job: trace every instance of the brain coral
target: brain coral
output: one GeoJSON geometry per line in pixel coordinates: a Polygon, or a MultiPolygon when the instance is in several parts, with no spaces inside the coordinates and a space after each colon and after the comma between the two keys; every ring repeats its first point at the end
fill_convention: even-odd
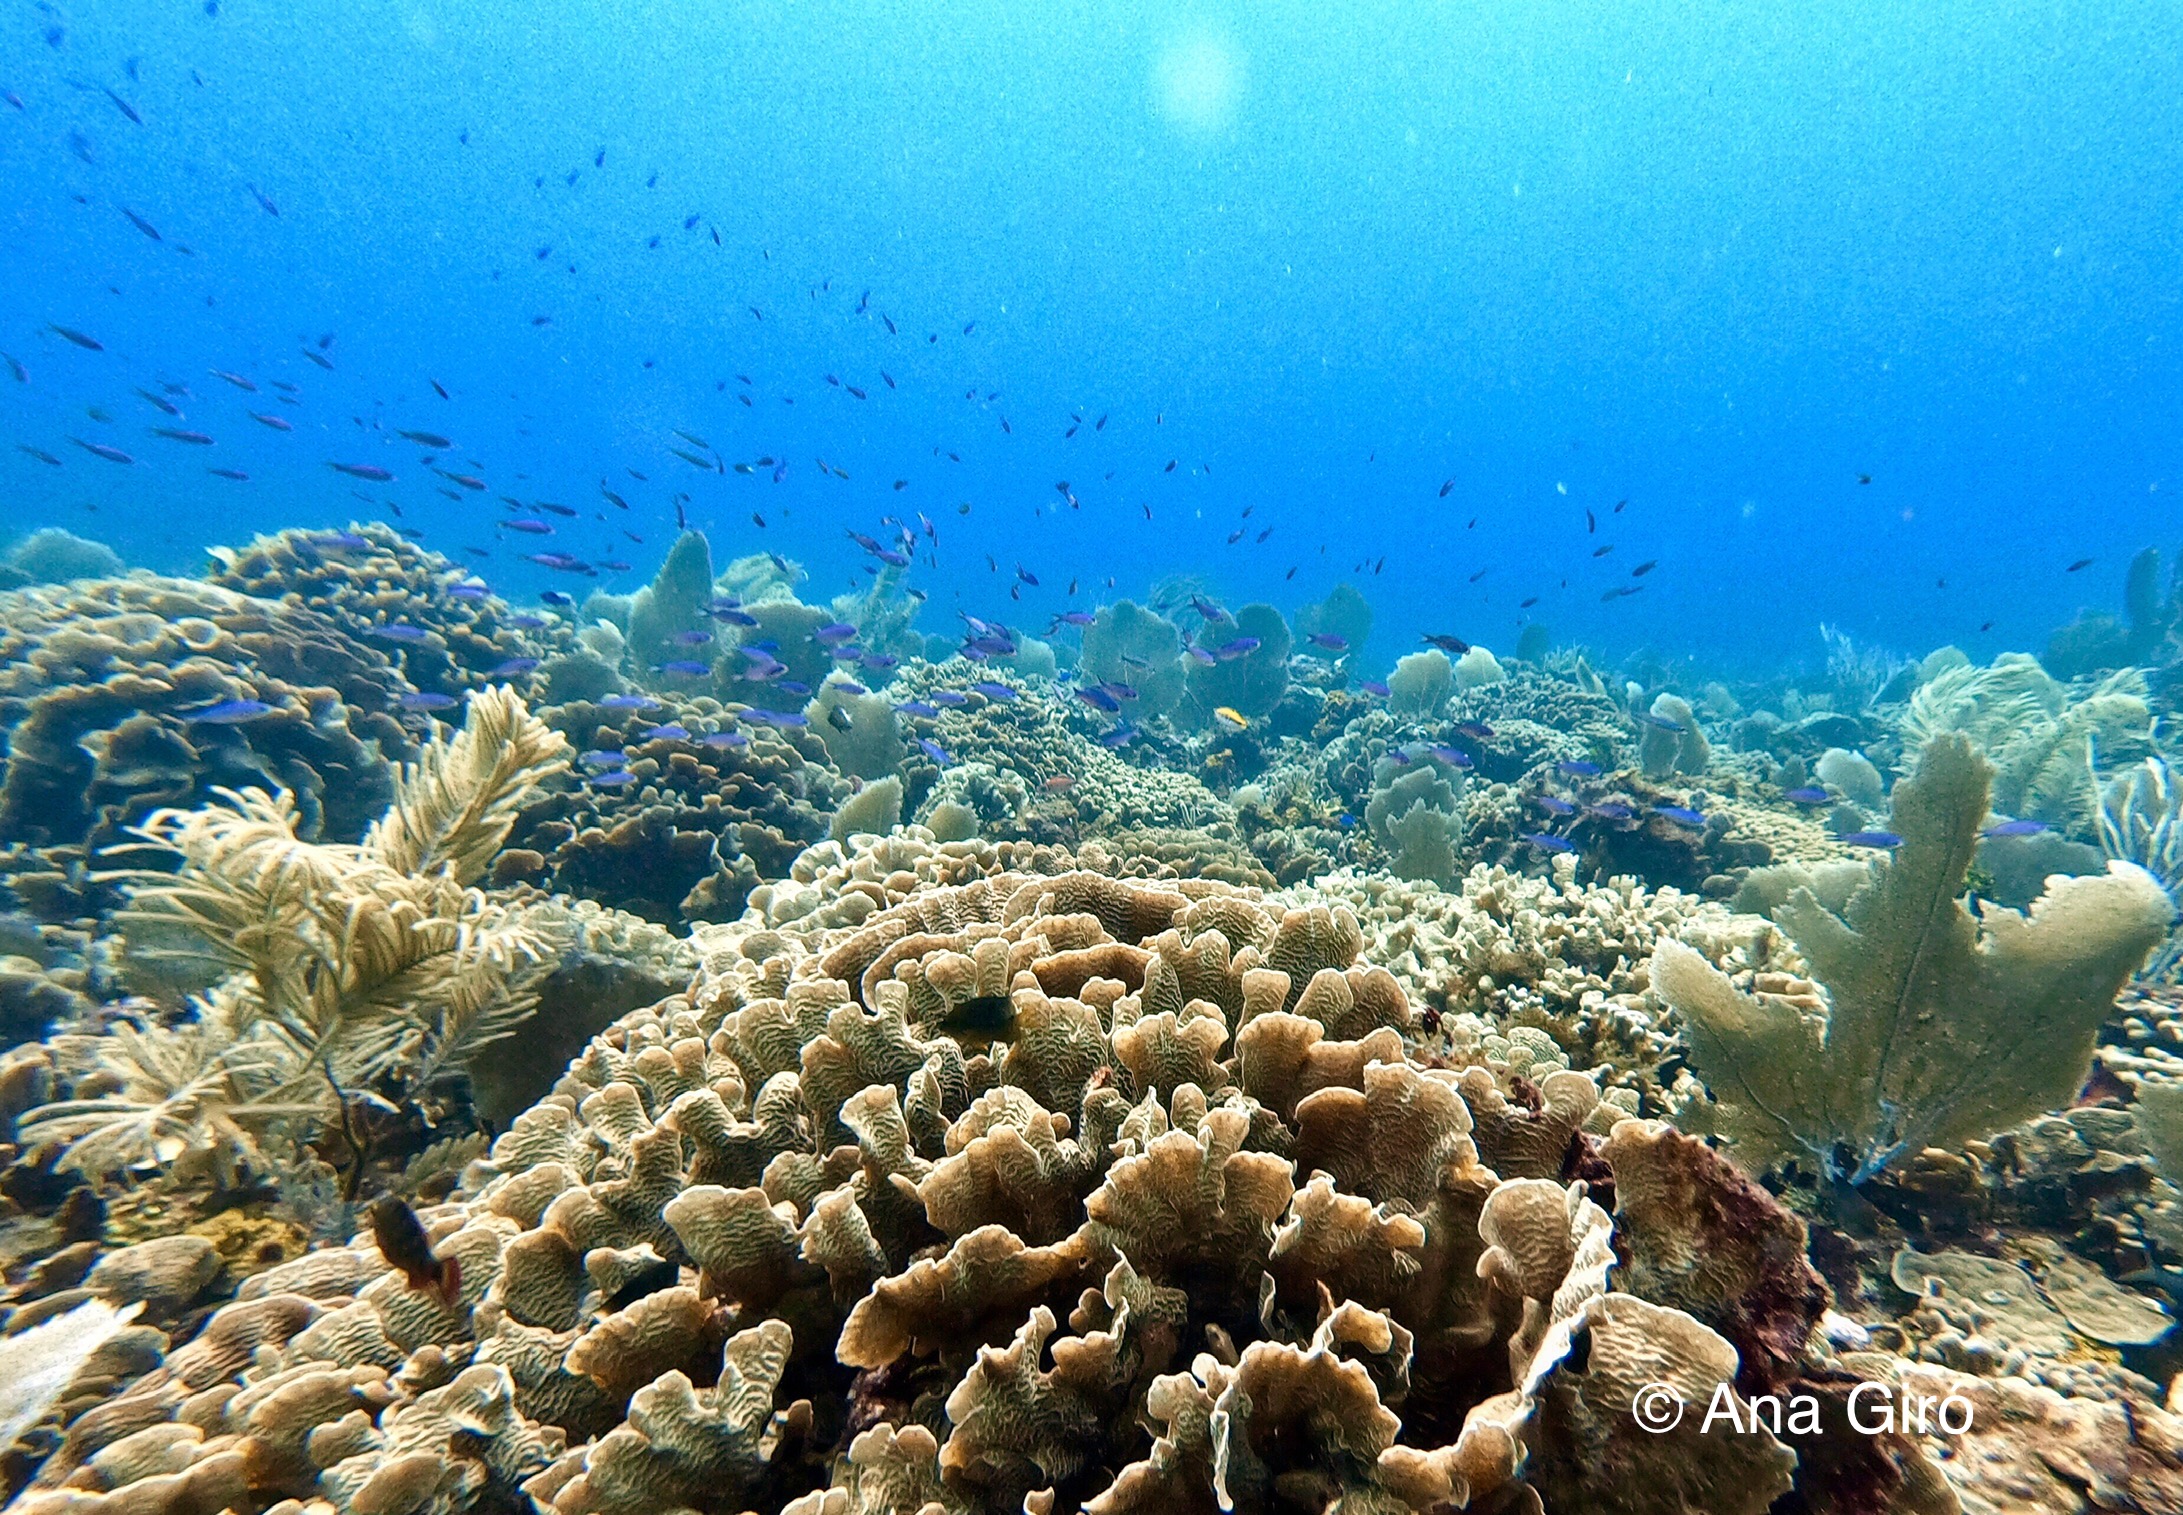
{"type": "Polygon", "coordinates": [[[325,1501],[342,1512],[500,1510],[527,1497],[562,1515],[660,1511],[1091,1511],[1513,1508],[1758,1511],[1790,1487],[1792,1457],[1771,1437],[1644,1436],[1625,1413],[1635,1383],[1661,1377],[1700,1402],[1739,1374],[1736,1340],[1799,1340],[1821,1300],[1779,1286],[1780,1261],[1761,1243],[1728,1268],[1692,1274],[1693,1233],[1674,1216],[1749,1216],[1756,1236],[1794,1233],[1762,1191],[1642,1130],[1621,1146],[1651,1174],[1628,1235],[1564,1173],[1598,1097],[1587,1078],[1424,1067],[1405,1052],[1413,1011],[1396,980],[1357,956],[1367,933],[1347,909],[1213,883],[1011,871],[998,852],[881,840],[811,856],[811,870],[877,907],[837,926],[752,919],[712,934],[691,990],[621,1017],[421,1220],[434,1249],[462,1265],[452,1301],[414,1291],[364,1237],[256,1273],[188,1344],[67,1417],[24,1514],[325,1501]],[[1665,1294],[1660,1299],[1610,1285],[1618,1241],[1665,1294]]]}

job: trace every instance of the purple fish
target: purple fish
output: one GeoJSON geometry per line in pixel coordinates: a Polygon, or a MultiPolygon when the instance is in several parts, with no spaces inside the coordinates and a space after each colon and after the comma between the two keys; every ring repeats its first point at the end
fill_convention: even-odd
{"type": "Polygon", "coordinates": [[[1882,849],[1892,849],[1901,846],[1904,838],[1892,832],[1874,830],[1853,832],[1839,835],[1836,839],[1846,845],[1882,849]]]}
{"type": "Polygon", "coordinates": [[[1632,806],[1616,801],[1606,801],[1586,807],[1589,814],[1602,819],[1619,822],[1633,819],[1635,814],[1632,806]]]}
{"type": "Polygon", "coordinates": [[[1098,738],[1099,745],[1109,749],[1118,749],[1125,746],[1141,733],[1134,727],[1125,723],[1118,725],[1098,738]]]}
{"type": "Polygon", "coordinates": [[[919,718],[929,718],[937,716],[938,712],[937,708],[928,702],[912,700],[895,705],[897,712],[919,718]]]}
{"type": "Polygon", "coordinates": [[[1317,647],[1337,653],[1347,652],[1349,645],[1348,639],[1337,634],[1328,632],[1316,632],[1308,634],[1306,640],[1317,647]]]}
{"type": "Polygon", "coordinates": [[[1481,742],[1493,740],[1494,730],[1485,723],[1476,721],[1465,721],[1457,724],[1454,729],[1459,734],[1472,740],[1481,742]]]}
{"type": "Polygon", "coordinates": [[[1391,692],[1390,687],[1382,681],[1362,681],[1359,687],[1361,691],[1367,695],[1377,698],[1388,698],[1391,692]]]}
{"type": "Polygon", "coordinates": [[[1429,747],[1427,755],[1454,768],[1467,769],[1473,766],[1472,758],[1460,749],[1444,744],[1429,747]]]}
{"type": "Polygon", "coordinates": [[[876,672],[885,672],[899,665],[899,658],[892,655],[865,652],[860,654],[857,660],[860,665],[868,670],[876,672]]]}
{"type": "Polygon", "coordinates": [[[603,788],[622,788],[639,781],[636,775],[625,769],[619,769],[591,775],[588,780],[592,785],[603,788]]]}
{"type": "Polygon", "coordinates": [[[698,661],[686,660],[673,660],[657,665],[654,671],[684,677],[700,677],[710,672],[709,665],[698,661]]]}
{"type": "Polygon", "coordinates": [[[1233,639],[1213,652],[1214,661],[1223,662],[1233,661],[1244,657],[1257,650],[1262,645],[1259,638],[1244,636],[1233,639]]]}
{"type": "Polygon", "coordinates": [[[1534,803],[1545,813],[1559,817],[1566,817],[1576,813],[1576,806],[1570,802],[1556,796],[1543,795],[1535,798],[1534,803]]]}
{"type": "Polygon", "coordinates": [[[927,757],[937,764],[945,767],[952,761],[948,753],[937,743],[929,739],[921,739],[917,743],[918,749],[927,757]]]}
{"type": "Polygon", "coordinates": [[[1519,839],[1544,852],[1568,854],[1576,851],[1574,844],[1562,837],[1544,833],[1524,833],[1519,839]]]}
{"type": "Polygon", "coordinates": [[[506,660],[486,672],[485,676],[489,678],[510,678],[528,674],[536,670],[540,665],[540,659],[527,657],[519,657],[506,660]]]}
{"type": "Polygon", "coordinates": [[[418,643],[427,640],[430,634],[426,629],[406,623],[394,623],[383,626],[370,628],[367,634],[382,640],[405,643],[418,643]]]}
{"type": "Polygon", "coordinates": [[[583,753],[579,760],[584,766],[595,769],[618,769],[625,765],[625,755],[617,750],[596,749],[583,753]]]}
{"type": "Polygon", "coordinates": [[[721,731],[709,734],[703,740],[703,745],[718,750],[729,750],[747,747],[750,739],[740,732],[730,731],[721,731]]]}
{"type": "Polygon", "coordinates": [[[843,622],[836,622],[818,628],[813,634],[815,640],[826,645],[833,645],[852,640],[856,637],[858,629],[853,625],[843,622]]]}
{"type": "Polygon", "coordinates": [[[1598,777],[1603,771],[1599,764],[1584,760],[1565,760],[1556,764],[1558,771],[1567,776],[1578,777],[1598,777]]]}
{"type": "Polygon", "coordinates": [[[801,697],[810,695],[812,691],[808,683],[798,680],[780,678],[776,686],[780,691],[801,697]]]}
{"type": "Polygon", "coordinates": [[[216,704],[184,715],[181,719],[191,724],[216,725],[237,725],[256,720],[276,712],[276,707],[254,699],[235,699],[216,704]]]}
{"type": "Polygon", "coordinates": [[[967,704],[967,696],[958,691],[950,690],[941,690],[932,692],[930,698],[935,704],[953,707],[959,707],[967,704]]]}
{"type": "Polygon", "coordinates": [[[1785,791],[1784,797],[1800,805],[1813,806],[1829,804],[1829,796],[1824,788],[1813,786],[1806,786],[1785,791]]]}
{"type": "Polygon", "coordinates": [[[690,734],[686,727],[678,723],[665,723],[651,728],[639,734],[641,740],[661,740],[684,741],[689,739],[690,734]]]}
{"type": "Polygon", "coordinates": [[[732,607],[718,607],[709,612],[714,618],[728,624],[743,627],[756,627],[759,623],[755,617],[739,609],[732,607]]]}
{"type": "Polygon", "coordinates": [[[676,632],[669,640],[678,645],[688,647],[707,645],[713,641],[713,634],[704,630],[693,629],[676,632]]]}
{"type": "Polygon", "coordinates": [[[403,709],[411,711],[437,711],[451,708],[460,703],[457,699],[444,693],[432,692],[412,692],[402,696],[398,702],[403,709]]]}
{"type": "Polygon", "coordinates": [[[1985,829],[1980,833],[1982,837],[1991,838],[2024,837],[2044,833],[2048,828],[2045,823],[2028,819],[2018,819],[2003,822],[1985,829]]]}
{"type": "Polygon", "coordinates": [[[659,708],[660,701],[644,695],[616,693],[607,695],[598,702],[604,708],[618,710],[637,711],[659,708]]]}
{"type": "Polygon", "coordinates": [[[1703,813],[1688,807],[1669,805],[1654,805],[1653,811],[1664,818],[1682,825],[1701,828],[1706,822],[1706,817],[1703,813]]]}
{"type": "Polygon", "coordinates": [[[979,681],[970,686],[971,690],[995,702],[1007,702],[1016,700],[1020,697],[1017,691],[1007,685],[992,681],[979,681]]]}
{"type": "Polygon", "coordinates": [[[1096,709],[1109,714],[1119,713],[1120,703],[1116,698],[1099,688],[1079,688],[1074,692],[1077,698],[1096,709]]]}

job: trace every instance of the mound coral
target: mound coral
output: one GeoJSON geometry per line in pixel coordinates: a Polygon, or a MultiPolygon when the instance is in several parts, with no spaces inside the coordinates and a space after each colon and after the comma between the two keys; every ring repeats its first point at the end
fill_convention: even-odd
{"type": "Polygon", "coordinates": [[[1942,734],[1926,742],[1915,776],[1894,791],[1893,827],[1904,839],[1894,860],[1875,863],[1838,912],[1801,887],[1773,913],[1827,992],[1827,1009],[1819,1016],[1778,995],[1741,993],[1699,953],[1665,940],[1653,952],[1654,988],[1683,1018],[1693,1066],[1719,1104],[1689,1115],[1715,1120],[1753,1167],[1790,1153],[1803,1154],[1833,1178],[1859,1184],[1926,1146],[1953,1146],[2067,1103],[2089,1071],[2096,1030],[2113,1008],[2116,993],[2167,933],[2175,907],[2144,870],[2118,862],[2102,877],[2056,879],[2027,915],[1987,905],[1975,917],[1959,900],[1989,804],[1993,770],[1960,735],[1942,734]]]}
{"type": "Polygon", "coordinates": [[[362,646],[385,648],[417,690],[454,695],[511,678],[503,668],[514,660],[542,659],[575,652],[574,634],[564,621],[547,620],[519,625],[511,608],[496,596],[452,592],[473,581],[466,568],[409,541],[384,524],[353,524],[338,534],[294,530],[257,538],[240,548],[214,547],[210,582],[256,598],[309,609],[327,617],[362,646]],[[390,628],[415,627],[416,635],[390,628]]]}
{"type": "Polygon", "coordinates": [[[341,635],[339,626],[313,609],[258,600],[195,582],[141,576],[0,593],[0,729],[6,732],[6,774],[0,782],[0,840],[45,849],[47,868],[82,867],[156,807],[203,803],[217,787],[279,786],[293,794],[302,835],[354,841],[392,795],[392,761],[413,750],[399,712],[408,685],[384,656],[341,635]]]}

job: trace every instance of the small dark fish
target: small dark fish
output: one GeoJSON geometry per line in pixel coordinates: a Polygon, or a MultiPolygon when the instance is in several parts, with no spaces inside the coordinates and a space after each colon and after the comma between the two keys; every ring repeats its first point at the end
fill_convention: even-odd
{"type": "Polygon", "coordinates": [[[933,1029],[962,1043],[979,1046],[996,1041],[1013,1044],[1016,1036],[1016,1013],[1011,996],[1004,994],[977,996],[953,1006],[936,1024],[933,1029]]]}
{"type": "Polygon", "coordinates": [[[11,354],[0,353],[0,359],[4,361],[11,376],[17,383],[27,383],[29,379],[29,372],[23,363],[11,354]]]}
{"type": "Polygon", "coordinates": [[[1472,645],[1452,634],[1426,634],[1420,639],[1427,644],[1440,649],[1450,655],[1459,656],[1468,652],[1472,645]]]}
{"type": "Polygon", "coordinates": [[[329,532],[314,534],[306,539],[312,547],[325,551],[357,551],[366,550],[372,545],[368,539],[359,534],[351,532],[329,532]]]}
{"type": "Polygon", "coordinates": [[[1454,729],[1457,733],[1474,741],[1484,742],[1492,740],[1495,733],[1491,726],[1479,721],[1465,721],[1457,724],[1454,729]]]}
{"type": "Polygon", "coordinates": [[[1875,830],[1854,832],[1839,835],[1836,839],[1846,845],[1882,849],[1892,849],[1901,846],[1904,838],[1892,832],[1875,830]]]}
{"type": "Polygon", "coordinates": [[[334,364],[321,353],[309,348],[303,348],[301,353],[310,361],[329,372],[334,371],[334,364]]]}
{"type": "Polygon", "coordinates": [[[405,439],[424,447],[441,450],[450,449],[454,444],[450,439],[437,433],[415,430],[399,430],[397,434],[405,439]]]}
{"type": "Polygon", "coordinates": [[[102,86],[102,90],[119,111],[132,123],[141,127],[144,123],[138,112],[125,100],[110,88],[102,86]]]}
{"type": "Polygon", "coordinates": [[[1385,682],[1374,680],[1360,682],[1359,688],[1361,692],[1376,698],[1388,698],[1392,692],[1390,688],[1385,682]]]}
{"type": "Polygon", "coordinates": [[[607,695],[597,702],[606,709],[639,711],[659,708],[660,702],[648,696],[616,693],[607,695]]]}
{"type": "Polygon", "coordinates": [[[2076,573],[2092,565],[2095,559],[2088,557],[2079,559],[2069,565],[2065,572],[2070,573],[2076,573]]]}
{"type": "Polygon", "coordinates": [[[42,449],[26,444],[18,443],[18,450],[50,466],[62,466],[62,459],[42,449]]]}
{"type": "Polygon", "coordinates": [[[1672,719],[1649,712],[1639,714],[1637,719],[1643,723],[1671,733],[1681,733],[1686,729],[1683,724],[1672,719]]]}
{"type": "Polygon", "coordinates": [[[232,372],[214,369],[208,371],[212,376],[220,379],[244,391],[254,393],[258,392],[258,386],[248,378],[232,372]]]}
{"type": "Polygon", "coordinates": [[[461,1283],[460,1259],[437,1256],[419,1219],[409,1205],[398,1197],[390,1195],[380,1199],[370,1209],[370,1221],[376,1245],[387,1262],[404,1275],[411,1289],[434,1298],[444,1310],[453,1311],[459,1302],[461,1283]]]}
{"type": "Polygon", "coordinates": [[[1552,853],[1568,854],[1576,852],[1576,846],[1565,838],[1547,833],[1526,833],[1521,835],[1519,839],[1539,850],[1552,853]]]}
{"type": "Polygon", "coordinates": [[[1110,714],[1118,713],[1120,709],[1119,701],[1113,696],[1098,688],[1078,688],[1075,692],[1077,698],[1094,708],[1110,714]]]}
{"type": "Polygon", "coordinates": [[[1593,551],[1591,555],[1596,559],[1601,558],[1612,553],[1615,544],[1604,544],[1593,551]]]}
{"type": "Polygon", "coordinates": [[[1826,789],[1815,786],[1805,786],[1785,791],[1784,797],[1800,805],[1812,806],[1825,805],[1831,801],[1826,789]]]}
{"type": "Polygon", "coordinates": [[[1982,830],[1980,836],[1987,838],[2003,838],[2031,836],[2045,832],[2048,828],[2045,823],[2029,819],[2017,819],[2003,822],[1982,830]]]}
{"type": "Polygon", "coordinates": [[[1438,498],[1446,498],[1452,490],[1455,481],[1451,478],[1444,481],[1440,487],[1438,493],[1438,498]]]}
{"type": "Polygon", "coordinates": [[[139,387],[134,390],[144,400],[162,413],[178,419],[182,418],[183,413],[171,400],[139,387]]]}
{"type": "Polygon", "coordinates": [[[133,464],[135,460],[131,455],[116,448],[70,436],[71,442],[95,456],[114,463],[128,465],[133,464]]]}
{"type": "Polygon", "coordinates": [[[209,435],[200,431],[163,427],[153,427],[148,429],[150,434],[174,441],[193,445],[206,446],[213,445],[214,439],[209,435]]]}
{"type": "Polygon", "coordinates": [[[1533,607],[1540,603],[1539,597],[1534,596],[1522,600],[1519,604],[1519,609],[1528,609],[1533,607]]]}
{"type": "Polygon", "coordinates": [[[391,482],[395,477],[389,470],[376,465],[329,462],[328,466],[337,471],[356,478],[372,482],[391,482]]]}
{"type": "Polygon", "coordinates": [[[232,699],[185,714],[182,719],[189,724],[216,725],[240,725],[276,713],[276,707],[254,699],[232,699]]]}
{"type": "Polygon", "coordinates": [[[65,326],[49,323],[48,329],[74,345],[85,350],[96,352],[104,351],[102,343],[82,332],[65,326]]]}
{"type": "Polygon", "coordinates": [[[121,207],[122,213],[139,231],[152,241],[159,242],[164,240],[157,228],[143,217],[126,207],[121,207]]]}
{"type": "Polygon", "coordinates": [[[234,481],[248,481],[250,476],[244,471],[228,468],[210,467],[206,470],[211,475],[234,481]]]}
{"type": "MultiPolygon", "coordinates": [[[[549,523],[533,518],[517,518],[496,522],[499,527],[532,535],[544,535],[553,533],[553,528],[549,523]]],[[[460,498],[460,495],[451,495],[452,498],[460,498]]]]}
{"type": "Polygon", "coordinates": [[[280,212],[275,202],[256,185],[252,183],[245,186],[266,214],[278,218],[280,212]]]}

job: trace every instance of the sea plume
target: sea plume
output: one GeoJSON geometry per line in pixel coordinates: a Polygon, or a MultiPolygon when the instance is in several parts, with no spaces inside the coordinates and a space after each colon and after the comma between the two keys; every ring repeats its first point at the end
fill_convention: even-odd
{"type": "Polygon", "coordinates": [[[101,1092],[33,1109],[22,1122],[26,1143],[61,1143],[63,1165],[100,1172],[142,1161],[210,1160],[221,1172],[257,1155],[256,1136],[270,1122],[335,1118],[348,1090],[389,1083],[420,1090],[513,1029],[534,1007],[521,981],[539,949],[508,907],[471,887],[504,840],[523,795],[565,765],[565,744],[504,687],[476,695],[463,731],[435,738],[403,773],[394,804],[359,847],[305,842],[296,837],[297,814],[288,795],[222,789],[218,803],[197,811],[159,810],[138,826],[136,849],[179,857],[175,871],[127,873],[132,895],[120,917],[131,962],[153,974],[214,981],[183,1026],[121,1026],[74,1049],[101,1092]]]}

